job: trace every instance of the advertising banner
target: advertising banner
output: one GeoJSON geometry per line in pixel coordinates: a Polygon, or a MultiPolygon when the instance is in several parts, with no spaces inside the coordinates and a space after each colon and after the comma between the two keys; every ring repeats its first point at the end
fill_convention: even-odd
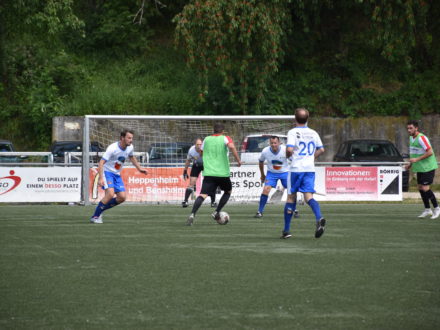
{"type": "Polygon", "coordinates": [[[401,201],[403,197],[402,192],[402,169],[397,166],[379,167],[320,167],[316,174],[320,184],[324,183],[324,187],[316,186],[322,189],[326,192],[316,199],[331,201],[401,201]]]}
{"type": "MultiPolygon", "coordinates": [[[[323,201],[402,201],[401,187],[402,183],[401,167],[395,166],[387,167],[316,167],[315,190],[315,199],[323,201]]],[[[140,174],[135,168],[124,168],[121,173],[125,185],[128,202],[146,202],[177,203],[182,201],[189,181],[182,178],[183,168],[161,167],[163,168],[148,168],[149,175],[140,174]]],[[[231,167],[231,178],[233,190],[230,200],[236,202],[258,202],[264,185],[260,180],[260,172],[257,165],[244,165],[240,167],[231,167]]],[[[90,169],[90,202],[98,202],[104,195],[104,190],[98,187],[98,180],[97,169],[90,169]]],[[[287,193],[279,182],[276,189],[272,189],[268,201],[286,201],[287,193]]],[[[196,194],[200,192],[202,177],[197,179],[196,194]]]]}
{"type": "Polygon", "coordinates": [[[24,167],[16,167],[12,168],[4,167],[0,167],[0,202],[80,202],[81,196],[81,168],[77,167],[66,168],[62,167],[46,167],[42,168],[24,167]]]}
{"type": "MultiPolygon", "coordinates": [[[[315,199],[325,201],[401,201],[403,197],[402,192],[402,169],[397,166],[383,166],[379,167],[316,167],[315,199]]],[[[0,167],[0,202],[80,202],[81,196],[81,167],[55,167],[33,168],[16,167],[12,168],[0,167]]],[[[138,202],[178,203],[182,201],[189,181],[182,178],[183,168],[159,167],[148,168],[149,174],[144,176],[134,168],[124,168],[121,174],[127,191],[127,201],[138,202]]],[[[231,167],[231,179],[234,190],[230,201],[239,202],[258,202],[264,185],[260,181],[260,173],[257,165],[245,165],[241,167],[231,167]]],[[[90,177],[90,201],[96,203],[104,196],[104,190],[98,187],[97,168],[92,168],[89,173],[90,177]]],[[[286,201],[286,193],[279,182],[277,187],[270,192],[269,201],[286,201]]],[[[198,177],[196,188],[196,193],[192,195],[193,199],[200,191],[202,178],[198,177]]]]}
{"type": "MultiPolygon", "coordinates": [[[[182,176],[183,172],[183,167],[176,168],[168,167],[147,168],[149,174],[145,175],[139,172],[134,168],[125,167],[121,172],[121,176],[124,182],[127,196],[126,202],[158,202],[165,203],[169,202],[174,203],[183,201],[186,188],[189,184],[189,180],[184,180],[182,176]]],[[[98,202],[104,197],[104,190],[98,186],[99,177],[97,168],[93,168],[89,170],[90,180],[89,194],[91,202],[98,202]]],[[[199,177],[196,186],[196,192],[199,193],[201,186],[201,177],[199,177]]]]}

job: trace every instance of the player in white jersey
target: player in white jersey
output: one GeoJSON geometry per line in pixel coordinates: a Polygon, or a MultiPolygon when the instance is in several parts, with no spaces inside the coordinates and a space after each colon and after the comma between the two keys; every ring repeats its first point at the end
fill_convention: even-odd
{"type": "Polygon", "coordinates": [[[303,192],[306,203],[311,207],[316,219],[315,239],[321,237],[324,232],[324,228],[326,221],[321,215],[319,203],[313,198],[315,177],[315,167],[314,163],[315,159],[324,152],[323,144],[317,132],[307,127],[307,123],[309,116],[309,111],[303,108],[295,109],[295,115],[296,127],[290,130],[288,134],[286,153],[287,158],[292,157],[292,160],[289,171],[288,186],[289,192],[284,211],[284,227],[281,238],[290,238],[290,224],[292,216],[296,207],[296,196],[297,192],[303,192]]]}
{"type": "MultiPolygon", "coordinates": [[[[183,176],[184,180],[188,180],[188,168],[192,161],[192,166],[191,171],[189,177],[190,181],[185,193],[184,201],[182,203],[182,207],[188,207],[188,201],[189,197],[196,188],[196,183],[200,173],[203,171],[203,162],[201,146],[202,146],[202,141],[200,138],[196,138],[195,145],[189,149],[185,163],[185,167],[183,172],[183,176]]],[[[216,207],[217,205],[215,201],[215,192],[210,196],[211,200],[211,207],[216,207]]]]}
{"type": "MultiPolygon", "coordinates": [[[[260,197],[259,208],[254,217],[257,218],[262,218],[265,206],[268,200],[268,196],[272,188],[277,186],[278,181],[280,181],[283,187],[287,189],[287,180],[289,167],[286,155],[286,146],[281,144],[278,136],[271,136],[269,140],[270,146],[264,148],[261,153],[259,160],[260,180],[265,183],[262,193],[260,197]],[[267,175],[264,171],[264,163],[267,162],[267,175]]],[[[298,217],[298,212],[296,209],[293,216],[298,217]]]]}
{"type": "Polygon", "coordinates": [[[138,171],[144,174],[148,174],[146,169],[141,168],[136,158],[133,154],[134,149],[132,144],[134,132],[129,130],[123,130],[120,135],[120,141],[114,143],[109,146],[99,163],[98,168],[99,179],[98,184],[105,189],[105,195],[96,208],[94,213],[90,220],[91,223],[102,224],[102,212],[124,202],[126,198],[125,188],[120,173],[127,158],[131,161],[138,171]]]}

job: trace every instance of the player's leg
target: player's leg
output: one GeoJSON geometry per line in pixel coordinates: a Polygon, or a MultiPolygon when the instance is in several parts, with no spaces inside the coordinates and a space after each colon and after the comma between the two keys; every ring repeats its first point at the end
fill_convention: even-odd
{"type": "Polygon", "coordinates": [[[185,191],[184,201],[182,203],[182,207],[188,207],[188,201],[190,196],[196,189],[196,183],[199,175],[202,169],[202,168],[194,166],[192,166],[190,174],[190,179],[189,184],[185,191]]]}
{"type": "Polygon", "coordinates": [[[316,222],[315,238],[321,237],[324,232],[324,228],[326,223],[326,219],[322,216],[320,206],[318,202],[313,198],[313,193],[315,192],[314,188],[315,176],[315,172],[305,172],[304,179],[300,188],[300,191],[303,192],[306,203],[310,206],[315,216],[316,222]]]}
{"type": "Polygon", "coordinates": [[[254,217],[255,218],[262,218],[265,207],[266,204],[268,200],[268,196],[270,192],[273,187],[269,184],[267,180],[266,179],[265,185],[263,189],[262,193],[260,196],[259,205],[258,210],[254,217]]]}
{"type": "Polygon", "coordinates": [[[215,200],[216,200],[216,192],[217,188],[210,196],[209,194],[211,201],[211,207],[217,207],[217,204],[215,200]]]}
{"type": "Polygon", "coordinates": [[[98,205],[92,218],[91,221],[95,223],[102,223],[102,212],[103,212],[117,205],[122,203],[126,200],[126,196],[125,187],[121,176],[106,171],[106,183],[108,187],[105,191],[105,196],[98,205]]]}
{"type": "Polygon", "coordinates": [[[425,208],[424,212],[418,217],[423,218],[427,216],[431,216],[431,219],[437,219],[440,215],[440,209],[435,195],[429,186],[433,183],[435,175],[435,170],[423,173],[417,173],[418,188],[422,198],[425,208]],[[430,201],[433,206],[433,210],[431,210],[430,205],[430,201]]]}
{"type": "Polygon", "coordinates": [[[120,176],[110,172],[104,171],[104,186],[101,188],[105,190],[105,194],[102,200],[98,204],[93,215],[90,220],[90,222],[95,223],[102,223],[102,212],[108,208],[109,203],[111,203],[114,198],[115,192],[118,186],[118,179],[120,179],[120,176]]]}
{"type": "Polygon", "coordinates": [[[282,236],[279,238],[285,239],[289,238],[292,236],[290,232],[291,221],[292,217],[294,214],[295,209],[294,205],[296,200],[296,193],[291,193],[289,194],[288,194],[286,203],[284,209],[284,227],[282,232],[282,236]]]}
{"type": "MultiPolygon", "coordinates": [[[[280,173],[278,177],[283,187],[288,190],[288,194],[290,194],[290,192],[288,186],[288,177],[289,173],[287,172],[283,173],[280,173]]],[[[297,192],[292,200],[292,206],[294,210],[293,216],[295,217],[293,218],[299,218],[299,212],[297,209],[297,203],[298,195],[297,192]]]]}
{"type": "Polygon", "coordinates": [[[109,203],[114,197],[115,193],[113,187],[109,187],[105,189],[105,194],[102,200],[100,201],[95,209],[95,211],[90,220],[91,223],[102,223],[102,214],[106,209],[106,207],[109,203]]]}
{"type": "Polygon", "coordinates": [[[284,209],[284,227],[282,232],[282,236],[279,238],[286,239],[291,237],[290,230],[291,220],[295,210],[296,200],[296,195],[300,184],[302,179],[302,174],[300,173],[289,172],[287,175],[287,183],[286,185],[288,190],[288,194],[284,209]]]}
{"type": "Polygon", "coordinates": [[[197,178],[190,177],[190,182],[188,186],[185,191],[184,201],[182,203],[182,207],[188,207],[188,202],[189,198],[193,192],[194,192],[196,188],[195,183],[197,179],[197,178]]]}
{"type": "Polygon", "coordinates": [[[230,177],[213,177],[215,178],[216,186],[220,187],[220,189],[224,191],[223,195],[222,195],[218,204],[215,211],[213,212],[212,216],[217,222],[220,218],[219,214],[228,201],[231,195],[232,191],[232,183],[230,179],[230,177]]]}
{"type": "Polygon", "coordinates": [[[208,195],[212,194],[212,191],[216,191],[215,190],[217,186],[215,182],[212,177],[208,176],[204,177],[202,185],[201,192],[194,202],[190,216],[187,219],[186,225],[192,226],[191,225],[193,224],[195,216],[198,210],[208,195]]]}

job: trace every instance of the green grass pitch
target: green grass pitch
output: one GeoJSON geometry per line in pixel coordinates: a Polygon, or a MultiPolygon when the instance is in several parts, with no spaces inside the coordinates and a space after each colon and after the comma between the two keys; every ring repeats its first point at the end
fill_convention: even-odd
{"type": "Polygon", "coordinates": [[[440,322],[440,220],[416,219],[423,205],[393,204],[322,204],[322,212],[328,220],[325,234],[319,239],[314,238],[314,223],[311,211],[307,206],[300,206],[301,219],[293,219],[291,240],[279,240],[283,224],[282,205],[269,205],[262,220],[252,219],[257,205],[227,205],[225,209],[231,215],[231,223],[220,227],[210,217],[211,207],[203,205],[192,227],[184,226],[189,210],[173,205],[121,205],[104,213],[104,225],[89,224],[88,219],[95,207],[66,206],[60,205],[0,206],[0,329],[314,329],[438,329],[440,322]]]}

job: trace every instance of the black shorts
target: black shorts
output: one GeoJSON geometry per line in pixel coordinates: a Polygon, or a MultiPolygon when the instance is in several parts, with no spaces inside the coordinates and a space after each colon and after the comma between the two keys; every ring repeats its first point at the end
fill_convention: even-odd
{"type": "Polygon", "coordinates": [[[231,177],[223,177],[205,176],[203,180],[203,182],[201,190],[201,194],[211,195],[215,193],[218,186],[222,190],[226,192],[228,192],[232,190],[232,184],[230,178],[231,177]]]}
{"type": "Polygon", "coordinates": [[[193,165],[191,169],[190,176],[191,177],[196,177],[196,179],[203,170],[203,166],[195,166],[193,165]]]}
{"type": "Polygon", "coordinates": [[[433,183],[435,175],[435,170],[431,170],[433,171],[425,172],[417,172],[417,183],[421,185],[430,185],[433,183]]]}

